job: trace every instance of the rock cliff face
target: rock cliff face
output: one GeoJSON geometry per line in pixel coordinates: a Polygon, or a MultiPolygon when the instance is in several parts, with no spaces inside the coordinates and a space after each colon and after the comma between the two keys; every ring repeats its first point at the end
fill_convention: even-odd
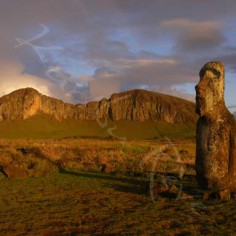
{"type": "Polygon", "coordinates": [[[76,105],[65,103],[63,101],[40,94],[37,90],[30,88],[25,88],[13,92],[0,98],[0,120],[9,120],[26,119],[35,115],[41,114],[45,114],[58,120],[72,119],[77,120],[101,120],[105,119],[118,120],[130,120],[139,122],[149,120],[157,121],[158,120],[174,123],[191,123],[196,121],[197,117],[194,112],[195,108],[194,103],[178,98],[162,94],[141,90],[133,90],[121,93],[114,94],[108,99],[103,99],[97,102],[90,102],[86,104],[76,104],[76,105]]]}

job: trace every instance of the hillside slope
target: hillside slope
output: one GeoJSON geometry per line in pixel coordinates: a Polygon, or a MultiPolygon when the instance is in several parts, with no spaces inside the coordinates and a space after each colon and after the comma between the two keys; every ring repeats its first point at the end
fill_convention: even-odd
{"type": "Polygon", "coordinates": [[[37,115],[25,120],[7,120],[0,122],[0,138],[34,139],[67,138],[89,138],[116,139],[121,141],[130,140],[159,139],[166,138],[174,139],[193,138],[195,135],[195,125],[191,124],[174,124],[161,121],[153,121],[135,122],[127,120],[117,121],[110,121],[102,123],[95,121],[86,121],[70,120],[58,121],[45,115],[37,115]]]}

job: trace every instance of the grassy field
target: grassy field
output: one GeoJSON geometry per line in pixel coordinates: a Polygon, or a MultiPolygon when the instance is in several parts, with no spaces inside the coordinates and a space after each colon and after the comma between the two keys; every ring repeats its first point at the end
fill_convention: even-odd
{"type": "Polygon", "coordinates": [[[143,173],[141,174],[149,174],[151,171],[168,172],[170,168],[172,172],[178,172],[180,167],[183,167],[186,172],[193,173],[194,158],[195,152],[195,146],[194,141],[189,139],[180,141],[167,139],[159,140],[127,141],[109,140],[103,139],[99,140],[95,139],[31,139],[27,140],[17,139],[2,139],[0,142],[0,164],[8,173],[10,177],[15,178],[27,176],[33,176],[44,175],[49,172],[64,168],[75,170],[87,170],[100,171],[102,166],[106,166],[104,172],[108,173],[133,175],[143,173]]]}
{"type": "Polygon", "coordinates": [[[0,235],[122,235],[233,235],[236,231],[236,206],[234,201],[206,201],[202,199],[202,194],[197,188],[194,169],[195,147],[194,140],[188,139],[176,140],[167,138],[158,140],[129,141],[86,139],[0,139],[0,163],[10,178],[0,175],[0,235]],[[168,193],[158,193],[158,184],[161,180],[175,187],[175,191],[168,193]],[[106,168],[101,172],[105,164],[106,168]]]}
{"type": "Polygon", "coordinates": [[[118,121],[114,122],[110,121],[78,121],[72,120],[60,121],[56,121],[45,115],[41,115],[30,118],[26,120],[19,120],[11,121],[9,120],[0,122],[0,138],[9,138],[13,139],[22,138],[34,139],[64,138],[86,137],[89,138],[93,137],[102,138],[110,138],[135,140],[154,139],[167,137],[170,138],[193,138],[195,135],[195,126],[193,125],[170,124],[165,122],[160,122],[148,121],[140,123],[126,120],[127,121],[118,121]]]}
{"type": "MultiPolygon", "coordinates": [[[[0,217],[0,235],[233,235],[236,231],[236,207],[235,202],[231,201],[224,202],[216,201],[204,201],[200,199],[181,199],[176,200],[175,196],[160,196],[153,202],[148,191],[149,179],[106,175],[100,173],[88,172],[76,172],[68,171],[64,173],[56,173],[48,175],[44,177],[30,178],[22,180],[11,180],[5,179],[0,182],[0,208],[1,212],[0,217]]],[[[185,177],[183,181],[184,188],[189,194],[196,192],[196,184],[193,179],[189,177],[185,177]]]]}

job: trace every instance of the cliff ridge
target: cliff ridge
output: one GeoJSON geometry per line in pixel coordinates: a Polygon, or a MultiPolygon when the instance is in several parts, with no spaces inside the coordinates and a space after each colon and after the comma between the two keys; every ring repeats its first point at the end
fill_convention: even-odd
{"type": "Polygon", "coordinates": [[[0,98],[0,120],[15,120],[22,119],[24,120],[39,114],[45,114],[57,120],[64,120],[68,119],[79,120],[85,120],[89,121],[109,119],[114,121],[123,120],[128,120],[138,122],[149,120],[158,121],[158,120],[173,123],[192,123],[196,121],[197,117],[195,113],[195,103],[179,98],[154,92],[138,89],[120,93],[115,93],[108,99],[104,98],[99,101],[88,102],[87,104],[73,104],[65,103],[61,100],[49,97],[39,93],[38,91],[32,88],[24,88],[13,92],[0,98]]]}

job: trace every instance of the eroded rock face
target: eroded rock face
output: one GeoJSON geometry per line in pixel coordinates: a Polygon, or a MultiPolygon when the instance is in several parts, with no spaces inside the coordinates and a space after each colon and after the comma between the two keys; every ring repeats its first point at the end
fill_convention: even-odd
{"type": "Polygon", "coordinates": [[[27,88],[28,89],[20,90],[16,91],[11,94],[5,96],[1,98],[0,107],[0,114],[1,120],[9,120],[22,119],[26,119],[30,117],[39,113],[41,105],[41,96],[39,92],[35,90],[27,88]]]}
{"type": "Polygon", "coordinates": [[[201,189],[219,191],[226,191],[224,190],[236,191],[236,140],[235,136],[236,132],[236,126],[234,116],[226,109],[224,98],[224,65],[220,62],[209,62],[200,70],[200,81],[196,86],[196,112],[200,117],[197,124],[196,139],[196,173],[199,186],[201,189]]]}
{"type": "Polygon", "coordinates": [[[194,103],[178,98],[162,94],[141,90],[135,90],[114,94],[108,99],[102,99],[101,101],[91,102],[84,104],[79,104],[75,105],[66,103],[60,100],[43,95],[34,89],[30,88],[21,89],[0,98],[0,120],[7,120],[26,119],[38,114],[46,114],[58,120],[72,119],[75,120],[101,120],[110,119],[115,121],[120,120],[129,120],[139,122],[148,120],[157,121],[159,120],[171,123],[194,123],[198,117],[194,113],[194,103]]]}
{"type": "Polygon", "coordinates": [[[192,103],[178,98],[162,94],[161,95],[156,93],[146,91],[138,90],[129,91],[117,94],[113,94],[110,99],[110,115],[113,120],[119,120],[126,119],[134,121],[157,120],[165,121],[171,123],[183,123],[194,122],[196,118],[192,112],[192,103]]]}

